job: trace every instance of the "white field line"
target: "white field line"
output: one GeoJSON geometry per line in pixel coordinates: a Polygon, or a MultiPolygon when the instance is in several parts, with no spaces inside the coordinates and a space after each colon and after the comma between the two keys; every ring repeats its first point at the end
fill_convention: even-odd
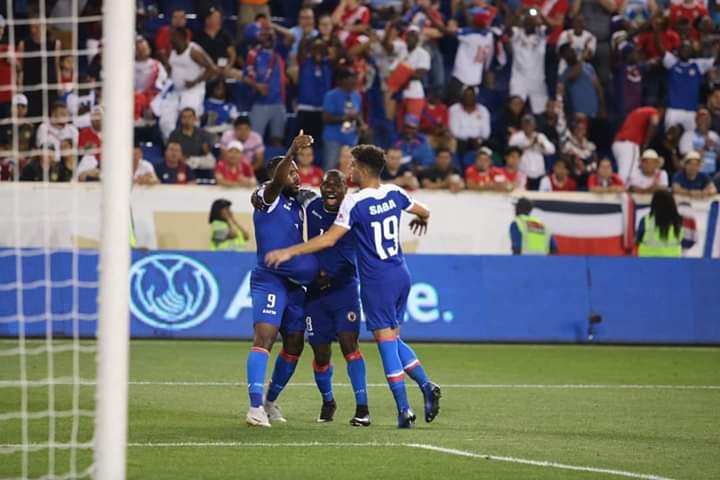
{"type": "MultiPolygon", "coordinates": [[[[621,477],[649,480],[673,480],[669,478],[656,475],[637,473],[623,470],[566,464],[548,461],[543,461],[496,455],[477,453],[456,449],[441,447],[428,444],[410,443],[372,442],[293,442],[285,443],[261,442],[130,442],[127,447],[134,448],[213,448],[217,447],[226,448],[248,448],[257,447],[261,448],[288,447],[334,447],[345,448],[368,447],[386,447],[419,449],[452,455],[477,459],[511,463],[540,467],[611,475],[621,477]]],[[[20,447],[17,445],[0,445],[7,448],[20,447]]]]}

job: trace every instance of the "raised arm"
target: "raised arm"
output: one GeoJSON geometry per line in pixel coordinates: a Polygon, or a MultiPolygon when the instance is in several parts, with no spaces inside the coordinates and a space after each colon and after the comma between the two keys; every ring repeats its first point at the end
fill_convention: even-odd
{"type": "Polygon", "coordinates": [[[291,170],[293,159],[298,151],[313,144],[313,140],[311,136],[307,135],[301,130],[298,136],[294,140],[283,159],[277,166],[271,180],[267,185],[263,192],[263,199],[268,206],[276,200],[283,189],[287,178],[291,170]]]}

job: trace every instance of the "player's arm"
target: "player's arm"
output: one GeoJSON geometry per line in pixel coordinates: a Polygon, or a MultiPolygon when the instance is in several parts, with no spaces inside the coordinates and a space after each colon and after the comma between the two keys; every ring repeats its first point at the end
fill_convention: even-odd
{"type": "Polygon", "coordinates": [[[423,202],[414,201],[406,211],[416,216],[409,224],[412,232],[417,235],[423,235],[427,231],[430,214],[430,210],[423,202]]]}
{"type": "Polygon", "coordinates": [[[333,247],[349,230],[349,229],[336,224],[333,224],[328,231],[321,235],[315,237],[304,243],[294,245],[294,246],[269,252],[265,257],[265,262],[268,267],[276,267],[288,261],[296,256],[313,253],[333,247]]]}
{"type": "Polygon", "coordinates": [[[263,192],[263,199],[266,205],[270,205],[276,200],[283,189],[291,168],[293,160],[299,150],[312,145],[313,141],[312,137],[304,134],[302,129],[298,135],[294,140],[284,158],[276,167],[273,177],[266,187],[263,192]]]}

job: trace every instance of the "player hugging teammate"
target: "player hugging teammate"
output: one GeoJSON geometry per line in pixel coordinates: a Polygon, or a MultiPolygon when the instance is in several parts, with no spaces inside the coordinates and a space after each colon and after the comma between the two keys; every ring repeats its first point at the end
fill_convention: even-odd
{"type": "Polygon", "coordinates": [[[426,422],[431,422],[439,412],[440,388],[429,380],[414,351],[399,338],[399,327],[403,320],[410,287],[410,278],[400,245],[400,218],[403,210],[416,216],[410,223],[413,233],[425,234],[430,213],[426,206],[411,199],[405,191],[395,185],[381,185],[379,177],[385,163],[384,152],[375,146],[361,145],[353,149],[353,181],[361,187],[357,193],[345,195],[345,180],[341,172],[329,171],[324,178],[320,198],[302,197],[308,220],[308,242],[302,243],[303,218],[300,206],[297,169],[292,160],[299,150],[310,147],[313,139],[300,133],[285,156],[271,162],[272,180],[256,192],[254,219],[258,244],[258,264],[252,274],[251,283],[255,328],[255,338],[248,360],[248,383],[251,406],[246,419],[249,425],[269,426],[271,421],[285,421],[275,401],[292,374],[303,345],[297,313],[304,310],[307,321],[308,335],[315,354],[314,366],[316,382],[324,399],[319,421],[331,421],[336,407],[332,393],[332,367],[330,363],[330,343],[337,337],[348,364],[348,371],[355,394],[357,406],[351,425],[370,425],[365,379],[365,366],[357,344],[359,317],[357,274],[359,269],[360,295],[367,324],[377,342],[388,383],[397,404],[399,428],[410,428],[416,418],[408,403],[404,380],[405,373],[415,380],[423,393],[426,422]],[[263,381],[270,348],[278,331],[283,335],[283,350],[278,357],[263,407],[263,381]],[[280,203],[286,212],[275,213],[280,203]],[[306,299],[302,285],[309,285],[306,299]],[[314,267],[315,276],[307,277],[314,267]]]}

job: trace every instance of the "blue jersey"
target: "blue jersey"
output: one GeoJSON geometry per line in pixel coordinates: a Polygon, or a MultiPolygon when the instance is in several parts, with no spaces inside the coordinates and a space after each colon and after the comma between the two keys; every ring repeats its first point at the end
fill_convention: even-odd
{"type": "Polygon", "coordinates": [[[685,62],[681,61],[671,53],[666,52],[663,62],[665,67],[669,70],[669,87],[667,105],[668,108],[692,111],[696,110],[699,102],[699,96],[704,74],[711,69],[714,63],[714,59],[695,59],[685,62]]]}
{"type": "MultiPolygon", "coordinates": [[[[331,289],[341,288],[353,284],[357,284],[358,280],[356,265],[356,256],[355,243],[352,235],[345,235],[334,247],[319,252],[315,254],[320,266],[320,269],[327,273],[331,280],[331,289]]],[[[308,239],[322,234],[328,230],[336,220],[337,212],[328,212],[324,207],[322,198],[318,196],[306,202],[305,208],[307,219],[307,225],[308,239]]]]}
{"type": "Polygon", "coordinates": [[[367,188],[345,196],[334,224],[352,230],[356,247],[360,277],[363,284],[387,281],[399,270],[407,271],[400,243],[400,223],[402,211],[409,209],[414,202],[403,189],[395,185],[388,184],[375,188],[367,188]]]}
{"type": "MultiPolygon", "coordinates": [[[[257,244],[257,263],[256,270],[263,270],[289,279],[297,283],[308,284],[314,280],[317,274],[317,262],[313,255],[305,255],[293,258],[276,269],[271,269],[265,265],[264,258],[267,253],[273,250],[285,248],[303,242],[304,220],[303,210],[297,199],[281,194],[273,202],[262,209],[255,209],[253,219],[257,244]]],[[[262,185],[256,194],[262,199],[266,187],[262,185]]]]}

